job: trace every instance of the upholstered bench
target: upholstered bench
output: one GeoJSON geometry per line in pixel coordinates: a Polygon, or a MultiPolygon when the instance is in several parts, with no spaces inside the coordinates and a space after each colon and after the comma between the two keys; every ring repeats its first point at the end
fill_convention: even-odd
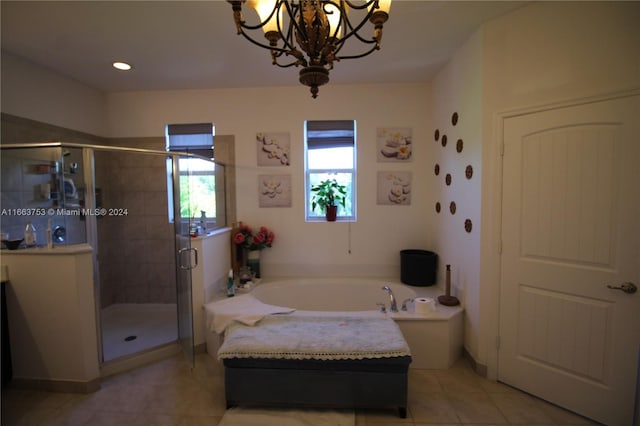
{"type": "Polygon", "coordinates": [[[408,346],[398,326],[390,319],[347,317],[309,317],[269,316],[253,327],[235,323],[228,328],[218,354],[225,367],[225,392],[227,407],[241,404],[345,408],[396,407],[400,416],[406,418],[408,370],[411,358],[408,346]]]}

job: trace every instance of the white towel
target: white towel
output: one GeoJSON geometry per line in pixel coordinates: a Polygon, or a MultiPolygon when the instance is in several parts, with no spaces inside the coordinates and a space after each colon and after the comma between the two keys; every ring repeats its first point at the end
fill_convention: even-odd
{"type": "Polygon", "coordinates": [[[274,314],[291,313],[296,309],[266,304],[262,302],[250,294],[245,294],[234,297],[209,303],[204,305],[207,313],[207,328],[219,334],[223,332],[232,321],[237,321],[246,325],[254,325],[263,318],[268,315],[274,314]]]}

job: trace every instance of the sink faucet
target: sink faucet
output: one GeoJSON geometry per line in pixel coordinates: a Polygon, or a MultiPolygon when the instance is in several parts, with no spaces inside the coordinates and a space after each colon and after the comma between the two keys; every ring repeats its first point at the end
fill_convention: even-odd
{"type": "Polygon", "coordinates": [[[397,303],[394,295],[392,290],[391,289],[388,285],[386,285],[382,287],[382,289],[388,292],[390,301],[390,308],[391,312],[398,312],[397,303]]]}

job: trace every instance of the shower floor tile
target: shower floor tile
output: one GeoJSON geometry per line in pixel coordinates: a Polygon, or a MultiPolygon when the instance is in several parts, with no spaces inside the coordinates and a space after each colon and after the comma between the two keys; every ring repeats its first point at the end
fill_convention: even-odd
{"type": "Polygon", "coordinates": [[[166,344],[177,340],[177,310],[175,304],[114,304],[102,310],[101,317],[104,361],[109,361],[124,356],[166,344]]]}

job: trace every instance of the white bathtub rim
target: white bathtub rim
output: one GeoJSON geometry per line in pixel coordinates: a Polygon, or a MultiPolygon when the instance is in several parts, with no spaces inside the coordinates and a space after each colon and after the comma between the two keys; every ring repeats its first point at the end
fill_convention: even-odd
{"type": "MultiPolygon", "coordinates": [[[[300,285],[333,284],[349,283],[373,285],[381,285],[401,286],[413,291],[416,297],[427,297],[437,299],[438,295],[443,294],[442,289],[436,286],[421,287],[408,285],[391,279],[342,277],[301,277],[297,278],[288,276],[280,278],[275,277],[263,280],[253,288],[251,292],[269,285],[276,286],[295,284],[300,285]]],[[[398,300],[398,306],[399,312],[391,312],[387,305],[387,312],[383,313],[378,310],[326,311],[319,311],[298,309],[289,315],[304,316],[362,316],[375,318],[388,317],[398,321],[416,320],[445,321],[463,312],[462,306],[445,306],[437,303],[436,312],[427,316],[415,313],[413,303],[407,304],[408,310],[404,311],[400,310],[402,301],[398,300]]]]}

